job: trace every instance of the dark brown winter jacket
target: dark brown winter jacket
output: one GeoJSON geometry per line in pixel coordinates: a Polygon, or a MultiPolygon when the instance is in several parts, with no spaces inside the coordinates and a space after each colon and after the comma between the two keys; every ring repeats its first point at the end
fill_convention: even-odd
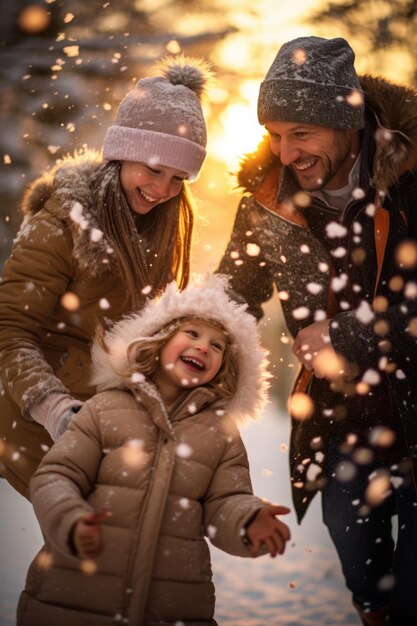
{"type": "MultiPolygon", "coordinates": [[[[414,245],[417,240],[417,95],[413,90],[390,83],[380,78],[365,76],[360,79],[365,93],[366,125],[361,134],[360,194],[349,203],[341,217],[317,198],[312,197],[309,206],[303,208],[304,198],[289,168],[283,167],[269,149],[269,138],[265,138],[256,152],[245,159],[239,174],[239,184],[250,194],[243,197],[238,210],[231,238],[218,270],[231,276],[234,290],[248,302],[250,311],[259,319],[262,314],[261,305],[272,296],[274,285],[278,291],[289,331],[294,338],[300,329],[325,316],[332,318],[331,339],[334,349],[356,368],[357,376],[336,386],[313,376],[305,389],[315,403],[312,418],[292,423],[290,459],[293,500],[300,521],[309,503],[326,478],[327,454],[330,448],[341,445],[349,433],[356,434],[358,445],[367,445],[370,431],[381,423],[397,432],[396,445],[385,453],[396,459],[405,453],[412,458],[415,478],[417,471],[417,262],[400,262],[398,252],[403,243],[414,245]],[[378,263],[377,242],[381,228],[375,221],[375,202],[379,197],[383,208],[377,214],[382,217],[386,239],[382,262],[378,263]],[[362,396],[354,392],[359,381],[371,381],[370,392],[362,396]],[[335,238],[334,223],[340,223],[343,227],[335,238]]],[[[306,378],[302,369],[297,382],[306,378]]]]}

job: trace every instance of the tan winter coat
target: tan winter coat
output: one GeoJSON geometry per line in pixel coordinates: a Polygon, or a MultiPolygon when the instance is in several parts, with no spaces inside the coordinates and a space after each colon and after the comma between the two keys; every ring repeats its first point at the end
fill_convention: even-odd
{"type": "Polygon", "coordinates": [[[213,544],[231,554],[249,557],[248,549],[242,541],[242,527],[263,504],[252,492],[246,452],[234,421],[225,412],[212,391],[200,387],[184,394],[168,416],[153,385],[140,383],[128,390],[104,391],[87,402],[64,434],[45,457],[32,481],[31,495],[35,510],[49,542],[32,563],[18,609],[18,626],[106,626],[125,623],[134,626],[214,626],[214,592],[209,551],[204,535],[208,536],[213,544]],[[91,575],[80,573],[81,561],[73,556],[68,547],[69,532],[76,519],[86,512],[99,511],[105,506],[112,513],[103,526],[105,548],[97,560],[97,572],[91,575]]]}
{"type": "Polygon", "coordinates": [[[128,300],[112,255],[100,233],[94,214],[94,200],[90,190],[91,176],[103,162],[96,154],[89,154],[65,161],[52,175],[46,174],[35,182],[23,205],[25,219],[13,246],[12,255],[6,263],[0,287],[0,369],[4,390],[0,398],[0,437],[6,445],[3,456],[0,460],[0,471],[15,488],[27,497],[29,480],[43,455],[52,442],[46,430],[36,423],[24,418],[30,406],[40,401],[50,392],[69,393],[75,398],[86,401],[95,391],[89,383],[90,345],[98,321],[104,318],[115,320],[127,311],[128,300]],[[61,298],[67,291],[77,296],[81,306],[73,310],[64,307],[61,298]]]}

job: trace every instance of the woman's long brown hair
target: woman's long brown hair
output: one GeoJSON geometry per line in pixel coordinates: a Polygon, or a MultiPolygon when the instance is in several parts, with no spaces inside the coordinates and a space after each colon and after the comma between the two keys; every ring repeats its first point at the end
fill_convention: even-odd
{"type": "Polygon", "coordinates": [[[130,208],[125,198],[120,181],[120,161],[110,161],[101,167],[95,179],[92,192],[96,196],[98,222],[115,255],[122,280],[131,298],[132,309],[140,307],[144,301],[143,288],[150,287],[148,296],[153,297],[170,282],[175,279],[181,289],[187,285],[190,272],[190,254],[192,233],[194,222],[193,205],[186,181],[177,196],[157,206],[145,215],[137,215],[130,208]]]}

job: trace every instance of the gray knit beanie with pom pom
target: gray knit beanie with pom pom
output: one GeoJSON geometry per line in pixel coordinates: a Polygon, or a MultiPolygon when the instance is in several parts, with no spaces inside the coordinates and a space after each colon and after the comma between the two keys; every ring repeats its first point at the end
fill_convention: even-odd
{"type": "Polygon", "coordinates": [[[141,79],[133,90],[128,93],[119,106],[114,124],[108,130],[104,139],[103,155],[105,160],[116,160],[142,162],[152,167],[160,165],[174,168],[186,172],[189,179],[196,179],[206,155],[207,131],[201,104],[201,97],[204,92],[210,72],[207,65],[198,59],[182,57],[166,58],[158,67],[156,77],[141,79]]]}

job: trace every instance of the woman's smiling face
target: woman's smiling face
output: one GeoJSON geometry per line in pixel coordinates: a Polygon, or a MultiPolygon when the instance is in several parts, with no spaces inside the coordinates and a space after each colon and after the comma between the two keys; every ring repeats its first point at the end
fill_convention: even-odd
{"type": "Polygon", "coordinates": [[[127,202],[132,210],[138,214],[146,214],[159,204],[168,200],[176,196],[180,193],[183,183],[187,176],[185,172],[170,167],[159,165],[154,165],[150,166],[144,163],[129,161],[122,161],[121,165],[120,176],[121,185],[127,202]]]}

